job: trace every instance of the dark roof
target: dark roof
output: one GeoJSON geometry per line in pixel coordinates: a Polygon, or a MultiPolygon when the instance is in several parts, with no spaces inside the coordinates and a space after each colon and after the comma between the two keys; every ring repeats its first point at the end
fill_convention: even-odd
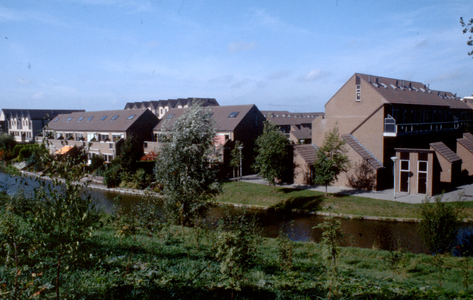
{"type": "Polygon", "coordinates": [[[346,140],[348,145],[352,148],[365,160],[374,168],[378,170],[384,168],[383,164],[358,141],[350,134],[346,134],[341,136],[346,140]]]}
{"type": "Polygon", "coordinates": [[[473,141],[469,139],[464,137],[465,138],[461,138],[457,139],[458,144],[459,143],[469,151],[472,153],[473,153],[473,141]]]}
{"type": "Polygon", "coordinates": [[[85,110],[78,109],[74,110],[68,109],[2,109],[2,112],[5,117],[24,117],[29,116],[33,120],[46,119],[46,120],[50,119],[59,114],[68,114],[74,112],[85,112],[85,110]]]}
{"type": "Polygon", "coordinates": [[[471,108],[450,92],[430,90],[428,85],[418,82],[376,76],[356,73],[355,75],[371,85],[372,88],[376,89],[387,103],[396,104],[423,105],[448,107],[452,109],[471,109],[471,108]]]}
{"type": "Polygon", "coordinates": [[[171,108],[175,108],[180,105],[182,106],[186,105],[191,106],[196,101],[200,101],[202,104],[202,106],[220,106],[215,98],[198,98],[190,97],[188,98],[183,98],[163,100],[155,100],[139,102],[129,102],[125,104],[125,109],[143,109],[150,108],[154,109],[158,107],[163,107],[168,106],[171,108]]]}
{"type": "Polygon", "coordinates": [[[430,143],[430,146],[438,153],[442,156],[450,163],[458,162],[459,160],[461,163],[461,158],[454,152],[449,148],[442,142],[436,142],[434,143],[430,143]]]}
{"type": "Polygon", "coordinates": [[[72,131],[103,131],[107,132],[120,131],[120,132],[125,131],[140,117],[145,113],[149,114],[151,118],[156,118],[157,123],[157,117],[147,110],[142,110],[137,109],[133,110],[117,110],[105,111],[85,112],[73,113],[65,115],[57,115],[58,122],[55,118],[48,123],[47,129],[53,130],[72,131]],[[105,119],[101,120],[105,115],[105,119]]]}
{"type": "Polygon", "coordinates": [[[290,133],[296,138],[299,140],[304,139],[311,139],[312,137],[311,132],[312,134],[312,130],[308,128],[304,128],[300,129],[295,126],[296,125],[291,125],[291,129],[290,133]]]}
{"type": "Polygon", "coordinates": [[[262,114],[275,125],[295,125],[308,123],[312,123],[315,118],[325,115],[321,112],[293,113],[286,111],[262,111],[262,114]]]}
{"type": "MultiPolygon", "coordinates": [[[[220,106],[212,106],[209,108],[212,114],[212,118],[215,122],[216,130],[219,131],[233,131],[238,125],[241,121],[255,105],[251,104],[249,105],[220,106]],[[238,113],[236,116],[231,118],[229,116],[233,113],[238,113]]],[[[154,130],[159,132],[162,128],[162,126],[170,126],[181,116],[185,113],[186,109],[170,109],[163,117],[159,123],[155,126],[154,130]],[[167,118],[172,115],[172,118],[167,118]]]]}
{"type": "Polygon", "coordinates": [[[463,137],[468,139],[472,141],[473,141],[473,135],[471,133],[467,132],[468,133],[463,133],[463,137]]]}
{"type": "Polygon", "coordinates": [[[316,156],[316,148],[314,145],[310,144],[305,144],[307,145],[294,145],[294,152],[302,157],[304,160],[308,165],[312,165],[315,161],[317,157],[316,156]]]}

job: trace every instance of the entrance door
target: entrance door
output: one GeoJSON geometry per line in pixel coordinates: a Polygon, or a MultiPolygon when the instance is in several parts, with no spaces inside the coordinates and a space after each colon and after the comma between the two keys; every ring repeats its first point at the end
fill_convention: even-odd
{"type": "Polygon", "coordinates": [[[409,165],[409,160],[402,160],[401,158],[400,163],[400,191],[403,192],[409,192],[409,176],[410,172],[409,165]]]}

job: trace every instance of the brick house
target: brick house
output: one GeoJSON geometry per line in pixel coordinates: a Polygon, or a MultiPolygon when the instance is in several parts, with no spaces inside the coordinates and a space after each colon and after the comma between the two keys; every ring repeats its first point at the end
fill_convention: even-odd
{"type": "MultiPolygon", "coordinates": [[[[256,139],[263,131],[265,118],[255,105],[233,105],[229,106],[212,106],[210,109],[216,128],[216,135],[214,141],[214,149],[219,162],[222,164],[222,169],[225,175],[231,174],[231,168],[229,164],[231,158],[230,154],[236,140],[243,143],[242,154],[244,158],[243,163],[243,174],[250,174],[255,154],[254,148],[256,139]]],[[[153,130],[153,139],[144,143],[144,149],[145,153],[152,151],[159,154],[160,142],[160,135],[165,133],[165,129],[170,127],[177,119],[186,112],[182,109],[170,109],[163,117],[153,130]]]]}
{"type": "MultiPolygon", "coordinates": [[[[89,157],[89,164],[91,158],[96,155],[100,155],[108,162],[114,159],[119,151],[120,147],[126,138],[131,136],[138,141],[141,145],[152,136],[152,131],[154,127],[158,122],[158,118],[149,110],[137,109],[139,110],[119,110],[87,112],[78,112],[65,115],[59,115],[50,121],[44,131],[44,135],[47,139],[47,145],[51,153],[56,153],[65,147],[84,146],[87,150],[89,157]]],[[[36,142],[41,143],[43,137],[38,137],[36,142]]]]}
{"type": "Polygon", "coordinates": [[[147,109],[153,112],[160,120],[170,109],[177,108],[184,108],[192,106],[195,102],[201,103],[202,106],[219,106],[217,100],[213,98],[179,98],[177,99],[159,100],[155,100],[139,102],[128,102],[125,106],[124,110],[133,109],[147,109]]]}
{"type": "Polygon", "coordinates": [[[315,119],[319,117],[323,117],[324,113],[320,112],[296,113],[291,113],[287,111],[262,111],[262,112],[266,119],[270,121],[277,126],[280,131],[285,134],[292,143],[297,144],[310,144],[312,139],[312,123],[315,119]]]}
{"type": "MultiPolygon", "coordinates": [[[[393,162],[391,158],[403,154],[404,160],[411,161],[407,156],[414,155],[418,157],[419,153],[425,159],[424,151],[408,151],[404,149],[432,150],[432,161],[427,171],[427,178],[431,179],[430,185],[434,184],[436,177],[449,182],[444,182],[449,185],[459,177],[455,174],[448,178],[444,175],[434,174],[442,163],[442,156],[448,148],[453,153],[456,149],[456,142],[473,118],[472,109],[453,94],[449,92],[431,90],[428,85],[418,82],[355,73],[325,105],[325,117],[315,119],[312,125],[312,142],[316,145],[322,145],[325,132],[337,125],[342,136],[347,142],[348,156],[353,164],[365,161],[369,163],[376,175],[376,186],[378,190],[393,187],[393,162]],[[443,151],[436,149],[437,142],[442,142],[445,148],[441,147],[443,151]]],[[[413,178],[423,177],[422,170],[412,168],[408,177],[402,175],[407,184],[413,185],[406,190],[421,194],[428,193],[428,189],[413,187],[419,182],[414,182],[413,178]]],[[[335,185],[342,186],[347,186],[349,176],[353,176],[354,168],[341,176],[335,185]]],[[[458,172],[458,160],[449,162],[452,166],[451,172],[458,172]]],[[[400,167],[396,165],[396,178],[400,183],[400,167]]],[[[431,158],[428,153],[427,160],[431,158]]]]}
{"type": "Polygon", "coordinates": [[[0,116],[0,131],[12,135],[17,142],[34,142],[36,136],[42,133],[42,129],[48,122],[59,114],[68,114],[74,112],[83,112],[86,110],[76,110],[54,109],[2,109],[0,116]]]}

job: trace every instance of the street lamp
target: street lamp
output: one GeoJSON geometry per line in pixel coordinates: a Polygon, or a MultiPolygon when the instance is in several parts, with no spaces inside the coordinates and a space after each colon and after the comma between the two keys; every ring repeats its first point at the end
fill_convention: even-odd
{"type": "Polygon", "coordinates": [[[393,169],[394,185],[393,190],[394,194],[394,198],[392,199],[395,199],[396,195],[396,174],[395,170],[396,166],[396,162],[398,159],[398,157],[397,156],[393,156],[394,157],[391,157],[392,162],[393,160],[393,169]]]}
{"type": "Polygon", "coordinates": [[[239,178],[242,178],[242,153],[243,145],[241,145],[237,148],[239,149],[240,157],[240,172],[239,176],[240,174],[239,178]]]}

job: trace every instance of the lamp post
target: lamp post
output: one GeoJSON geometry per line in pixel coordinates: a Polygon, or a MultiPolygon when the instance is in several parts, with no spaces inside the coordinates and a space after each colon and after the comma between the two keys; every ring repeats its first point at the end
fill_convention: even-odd
{"type": "Polygon", "coordinates": [[[396,162],[398,159],[398,157],[397,156],[393,156],[394,157],[391,157],[392,162],[393,160],[393,173],[394,181],[394,185],[393,189],[394,197],[393,199],[395,199],[396,195],[396,171],[395,173],[396,169],[396,162]]]}
{"type": "Polygon", "coordinates": [[[242,178],[242,153],[243,145],[241,145],[237,148],[239,149],[240,157],[240,171],[239,178],[242,178]]]}

